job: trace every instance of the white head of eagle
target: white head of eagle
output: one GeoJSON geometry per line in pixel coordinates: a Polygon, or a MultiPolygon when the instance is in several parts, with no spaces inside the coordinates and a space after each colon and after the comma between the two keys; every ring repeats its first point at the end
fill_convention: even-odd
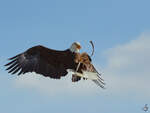
{"type": "Polygon", "coordinates": [[[79,42],[75,42],[71,45],[70,50],[70,51],[75,53],[79,53],[79,52],[81,48],[81,46],[79,42]]]}

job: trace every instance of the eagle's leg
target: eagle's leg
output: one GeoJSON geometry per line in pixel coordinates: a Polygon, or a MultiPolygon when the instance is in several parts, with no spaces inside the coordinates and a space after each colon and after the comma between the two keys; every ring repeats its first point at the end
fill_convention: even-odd
{"type": "Polygon", "coordinates": [[[77,74],[72,74],[72,82],[76,82],[80,80],[82,78],[76,75],[77,74]]]}

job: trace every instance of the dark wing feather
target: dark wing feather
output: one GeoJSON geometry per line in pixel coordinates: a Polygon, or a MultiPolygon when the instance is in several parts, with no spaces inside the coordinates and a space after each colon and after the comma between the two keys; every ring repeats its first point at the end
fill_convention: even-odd
{"type": "Polygon", "coordinates": [[[53,78],[59,79],[61,76],[65,76],[67,73],[66,69],[70,68],[71,69],[75,69],[75,63],[73,59],[74,55],[68,50],[62,51],[58,51],[46,48],[47,47],[40,46],[36,46],[29,49],[25,52],[21,54],[14,56],[16,57],[9,58],[10,62],[4,66],[8,66],[8,68],[6,70],[10,71],[8,72],[14,74],[18,72],[18,75],[27,73],[28,72],[35,72],[39,74],[53,78]]]}

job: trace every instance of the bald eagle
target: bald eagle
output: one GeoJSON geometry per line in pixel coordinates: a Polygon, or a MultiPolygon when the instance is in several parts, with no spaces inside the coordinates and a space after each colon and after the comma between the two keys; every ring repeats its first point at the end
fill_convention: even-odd
{"type": "Polygon", "coordinates": [[[54,78],[55,79],[59,79],[63,76],[67,75],[68,71],[72,73],[72,82],[76,82],[80,80],[81,78],[82,77],[87,79],[91,79],[98,85],[103,88],[104,88],[103,85],[104,85],[103,81],[99,76],[99,74],[91,63],[91,59],[89,55],[88,54],[84,55],[87,57],[83,57],[83,54],[80,54],[79,52],[81,48],[81,47],[80,43],[76,42],[74,42],[69,49],[67,49],[63,51],[61,51],[50,49],[40,45],[30,48],[24,52],[17,55],[13,57],[8,59],[11,61],[4,66],[8,66],[9,67],[5,70],[8,70],[8,73],[15,74],[19,75],[24,74],[28,72],[35,72],[38,74],[40,74],[46,77],[54,78]],[[94,77],[91,76],[95,75],[94,76],[94,77]],[[87,64],[85,63],[88,62],[87,64]],[[80,63],[80,67],[79,65],[80,63]]]}

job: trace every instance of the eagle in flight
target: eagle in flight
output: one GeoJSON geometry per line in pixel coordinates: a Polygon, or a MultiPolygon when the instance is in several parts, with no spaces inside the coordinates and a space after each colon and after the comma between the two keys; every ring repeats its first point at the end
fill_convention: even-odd
{"type": "Polygon", "coordinates": [[[72,74],[72,82],[76,82],[80,80],[81,78],[86,79],[90,79],[96,83],[96,84],[102,88],[104,88],[105,83],[101,76],[96,70],[92,63],[90,56],[86,53],[80,53],[81,46],[80,43],[76,42],[74,42],[69,49],[63,50],[64,51],[50,49],[40,45],[30,48],[24,52],[17,55],[9,59],[7,59],[11,61],[4,66],[8,66],[6,70],[8,70],[8,73],[15,74],[19,75],[24,74],[28,72],[35,72],[44,76],[56,79],[60,79],[62,77],[67,75],[69,73],[68,72],[72,74]]]}

